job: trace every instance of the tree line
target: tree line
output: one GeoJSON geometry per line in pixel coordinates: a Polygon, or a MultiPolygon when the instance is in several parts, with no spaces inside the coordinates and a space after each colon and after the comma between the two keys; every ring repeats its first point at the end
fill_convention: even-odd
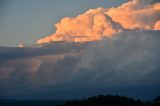
{"type": "Polygon", "coordinates": [[[79,100],[69,101],[65,103],[62,105],[60,106],[160,106],[160,96],[157,96],[154,100],[150,101],[145,101],[145,102],[140,100],[136,100],[131,98],[125,97],[127,96],[111,95],[97,95],[99,96],[88,97],[90,98],[79,100]]]}

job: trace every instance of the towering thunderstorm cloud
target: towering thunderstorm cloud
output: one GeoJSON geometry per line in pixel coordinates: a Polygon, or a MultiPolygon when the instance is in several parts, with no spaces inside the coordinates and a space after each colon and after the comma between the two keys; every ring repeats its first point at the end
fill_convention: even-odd
{"type": "Polygon", "coordinates": [[[8,47],[0,47],[0,98],[5,99],[30,98],[41,99],[48,98],[62,99],[79,98],[99,94],[117,94],[148,99],[160,95],[160,18],[160,2],[153,2],[157,0],[133,0],[118,7],[112,7],[107,9],[103,8],[91,9],[84,13],[76,17],[72,18],[67,17],[62,19],[60,22],[55,25],[57,29],[55,33],[37,41],[37,44],[32,47],[23,47],[23,44],[16,48],[8,47]],[[65,42],[53,42],[55,41],[67,41],[65,42]],[[43,44],[48,43],[50,44],[43,44]]]}
{"type": "Polygon", "coordinates": [[[57,29],[55,33],[51,35],[41,39],[37,41],[37,44],[50,43],[48,42],[57,41],[80,42],[89,41],[101,40],[103,36],[107,36],[108,37],[120,32],[126,29],[134,29],[149,30],[147,29],[154,30],[159,30],[160,28],[160,3],[151,4],[143,2],[141,1],[143,0],[132,0],[131,2],[125,3],[118,7],[104,8],[91,9],[84,13],[72,18],[68,17],[63,18],[60,22],[55,25],[56,29],[57,29]]]}

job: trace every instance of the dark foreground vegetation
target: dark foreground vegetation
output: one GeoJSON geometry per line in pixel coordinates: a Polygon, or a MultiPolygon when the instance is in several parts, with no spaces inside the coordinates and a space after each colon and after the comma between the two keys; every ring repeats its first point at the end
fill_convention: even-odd
{"type": "Polygon", "coordinates": [[[60,100],[0,100],[0,106],[160,106],[160,96],[157,96],[154,100],[150,101],[145,101],[137,100],[123,96],[114,95],[116,96],[110,95],[99,95],[97,96],[91,97],[86,99],[70,101],[60,100]]]}
{"type": "Polygon", "coordinates": [[[55,106],[64,104],[66,101],[64,100],[0,100],[0,106],[55,106]]]}
{"type": "Polygon", "coordinates": [[[145,102],[140,100],[134,100],[134,99],[122,96],[117,96],[119,95],[114,96],[108,95],[101,95],[97,96],[91,97],[90,98],[82,100],[71,101],[64,103],[66,104],[60,105],[63,106],[160,106],[160,96],[159,96],[155,99],[153,101],[149,101],[145,102]]]}

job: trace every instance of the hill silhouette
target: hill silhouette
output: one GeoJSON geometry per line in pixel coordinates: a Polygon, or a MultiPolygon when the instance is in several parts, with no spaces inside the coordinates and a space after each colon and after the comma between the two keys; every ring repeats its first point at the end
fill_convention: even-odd
{"type": "Polygon", "coordinates": [[[158,96],[154,99],[152,101],[148,101],[136,100],[132,98],[129,98],[125,96],[113,95],[97,95],[99,96],[95,96],[80,100],[72,100],[68,101],[64,100],[0,100],[0,106],[160,106],[160,96],[158,96]]]}
{"type": "Polygon", "coordinates": [[[115,95],[116,96],[110,95],[97,95],[99,96],[95,96],[85,99],[81,100],[69,101],[62,105],[63,106],[160,106],[160,96],[159,96],[155,99],[153,101],[149,101],[145,102],[140,100],[136,100],[131,98],[129,98],[125,96],[121,96],[115,95]]]}

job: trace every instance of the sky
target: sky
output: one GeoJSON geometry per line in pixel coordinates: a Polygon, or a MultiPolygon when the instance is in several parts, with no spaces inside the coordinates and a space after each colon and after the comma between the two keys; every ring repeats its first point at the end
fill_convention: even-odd
{"type": "Polygon", "coordinates": [[[0,23],[0,46],[18,46],[20,41],[25,43],[23,44],[29,45],[33,44],[39,39],[43,37],[53,33],[55,30],[54,24],[58,22],[61,18],[66,17],[73,17],[77,15],[86,11],[91,8],[104,7],[110,7],[119,5],[122,3],[128,1],[126,0],[87,0],[83,1],[77,0],[46,0],[26,0],[14,0],[16,1],[8,0],[1,0],[1,9],[0,14],[1,12],[0,23]]]}
{"type": "Polygon", "coordinates": [[[71,0],[65,1],[50,1],[46,2],[42,1],[30,1],[17,0],[13,1],[2,2],[1,11],[3,15],[1,15],[1,26],[2,35],[0,39],[0,99],[76,99],[103,94],[111,94],[132,97],[137,99],[150,100],[160,95],[160,56],[159,58],[160,50],[160,2],[157,0],[134,0],[117,2],[119,1],[94,1],[77,2],[71,0]],[[22,44],[17,48],[19,41],[26,43],[22,44]],[[53,28],[54,24],[56,29],[53,28]]]}

